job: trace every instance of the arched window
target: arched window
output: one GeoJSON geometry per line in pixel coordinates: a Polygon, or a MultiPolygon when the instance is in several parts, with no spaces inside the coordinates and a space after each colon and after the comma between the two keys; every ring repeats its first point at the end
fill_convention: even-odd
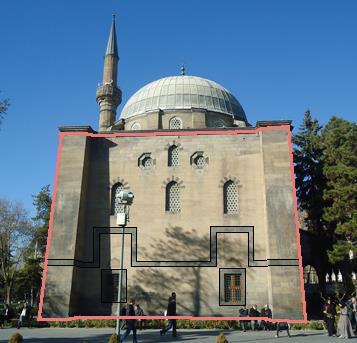
{"type": "Polygon", "coordinates": [[[112,214],[116,215],[118,213],[123,213],[124,211],[124,205],[119,204],[119,202],[117,196],[118,195],[120,191],[124,190],[124,188],[123,184],[119,183],[116,183],[112,188],[112,214]]]}
{"type": "Polygon", "coordinates": [[[172,129],[182,129],[182,122],[181,118],[177,117],[174,117],[170,119],[169,124],[169,128],[172,129]]]}
{"type": "Polygon", "coordinates": [[[171,167],[178,166],[179,164],[179,150],[177,146],[175,145],[173,145],[169,147],[168,152],[168,166],[171,167]]]}
{"type": "Polygon", "coordinates": [[[314,267],[310,265],[308,265],[304,267],[303,271],[304,283],[307,284],[317,284],[318,282],[318,278],[317,273],[314,267]]]}
{"type": "Polygon", "coordinates": [[[234,182],[230,180],[225,183],[223,189],[224,212],[224,214],[234,214],[238,213],[238,197],[237,186],[234,182]]]}
{"type": "Polygon", "coordinates": [[[180,188],[177,182],[173,181],[166,186],[166,211],[168,212],[175,213],[180,212],[181,208],[180,197],[180,188]]]}

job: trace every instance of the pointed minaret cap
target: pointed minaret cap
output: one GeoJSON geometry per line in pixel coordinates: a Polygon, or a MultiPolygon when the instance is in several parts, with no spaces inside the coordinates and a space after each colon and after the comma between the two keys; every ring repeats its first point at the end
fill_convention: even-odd
{"type": "Polygon", "coordinates": [[[117,58],[118,56],[117,42],[116,35],[115,20],[115,16],[114,12],[112,16],[113,16],[111,29],[107,45],[106,54],[107,55],[115,55],[117,58]]]}

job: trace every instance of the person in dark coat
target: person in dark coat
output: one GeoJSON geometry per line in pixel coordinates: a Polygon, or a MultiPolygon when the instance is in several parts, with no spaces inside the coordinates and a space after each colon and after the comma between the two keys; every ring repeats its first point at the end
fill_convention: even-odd
{"type": "MultiPolygon", "coordinates": [[[[176,316],[176,294],[174,291],[170,297],[169,297],[168,301],[167,312],[167,316],[176,316]]],[[[176,319],[169,319],[169,323],[164,329],[160,330],[160,333],[161,337],[163,335],[172,328],[172,335],[175,337],[177,337],[176,325],[176,319]]]]}
{"type": "MultiPolygon", "coordinates": [[[[133,334],[133,343],[137,343],[136,326],[136,320],[134,319],[127,319],[126,322],[126,330],[125,332],[122,336],[120,340],[120,342],[123,342],[129,335],[132,330],[133,334]]],[[[135,300],[131,300],[131,301],[128,305],[126,313],[127,316],[134,316],[136,315],[135,308],[135,300]]]]}
{"type": "MultiPolygon", "coordinates": [[[[249,311],[249,317],[259,317],[260,315],[259,311],[257,309],[257,305],[253,305],[253,306],[249,311]]],[[[251,324],[252,330],[258,330],[258,329],[260,325],[260,321],[258,320],[251,320],[251,324]]]]}
{"type": "MultiPolygon", "coordinates": [[[[262,317],[272,318],[272,312],[267,303],[261,311],[260,314],[261,318],[262,317]]],[[[262,319],[261,324],[262,328],[266,331],[271,329],[271,322],[270,322],[263,320],[262,319]]]]}
{"type": "Polygon", "coordinates": [[[1,325],[5,324],[3,323],[9,321],[13,318],[15,317],[15,313],[13,309],[7,304],[6,304],[3,312],[0,316],[0,325],[1,325]]]}
{"type": "MultiPolygon", "coordinates": [[[[246,307],[245,304],[239,311],[239,317],[248,317],[249,315],[249,311],[246,307]]],[[[247,320],[240,320],[240,325],[244,333],[245,331],[246,333],[246,326],[248,322],[247,320]]]]}
{"type": "Polygon", "coordinates": [[[326,324],[328,332],[328,336],[332,336],[336,335],[335,323],[336,309],[335,305],[332,303],[331,298],[328,298],[324,306],[323,312],[324,316],[324,320],[326,324]]]}
{"type": "MultiPolygon", "coordinates": [[[[122,316],[126,316],[127,314],[127,304],[124,304],[120,311],[120,315],[122,316]]],[[[126,322],[127,321],[123,320],[121,326],[121,330],[123,330],[126,326],[126,322]]]]}

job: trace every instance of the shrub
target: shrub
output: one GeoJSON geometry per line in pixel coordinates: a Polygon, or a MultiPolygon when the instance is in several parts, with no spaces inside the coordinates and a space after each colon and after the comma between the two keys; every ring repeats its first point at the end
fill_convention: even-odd
{"type": "Polygon", "coordinates": [[[310,329],[315,330],[323,330],[324,328],[323,323],[320,321],[310,321],[309,325],[310,329]]]}
{"type": "Polygon", "coordinates": [[[20,333],[16,333],[14,334],[10,337],[10,338],[8,342],[11,343],[21,343],[23,342],[23,338],[22,335],[18,334],[20,333]]]}

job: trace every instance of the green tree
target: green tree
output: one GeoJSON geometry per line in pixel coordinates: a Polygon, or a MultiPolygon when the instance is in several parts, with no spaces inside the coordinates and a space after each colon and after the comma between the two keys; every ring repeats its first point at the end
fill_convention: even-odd
{"type": "Polygon", "coordinates": [[[310,111],[306,111],[303,123],[300,127],[298,132],[293,136],[294,149],[293,153],[294,157],[295,175],[295,180],[299,209],[303,214],[305,223],[308,230],[321,235],[324,226],[323,221],[323,192],[326,182],[323,173],[323,166],[322,157],[323,151],[320,133],[321,127],[316,119],[312,119],[310,111]]]}
{"type": "Polygon", "coordinates": [[[46,247],[49,224],[51,204],[50,186],[48,185],[42,187],[39,193],[33,196],[33,204],[36,210],[36,214],[33,220],[35,224],[35,229],[33,237],[24,255],[24,264],[22,268],[19,272],[16,280],[17,286],[16,290],[20,298],[30,298],[32,306],[38,299],[39,293],[40,293],[44,258],[46,247]]]}
{"type": "Polygon", "coordinates": [[[357,251],[357,145],[357,124],[333,116],[325,127],[322,132],[324,152],[323,160],[324,164],[323,171],[327,181],[327,185],[323,195],[324,199],[330,206],[324,206],[323,217],[327,224],[329,229],[334,235],[334,242],[333,249],[328,253],[330,261],[333,263],[343,262],[349,264],[349,252],[352,251],[356,257],[357,251]]]}
{"type": "Polygon", "coordinates": [[[38,251],[43,257],[45,255],[47,239],[47,237],[49,226],[50,215],[52,199],[51,198],[50,185],[45,185],[47,186],[42,187],[40,192],[37,195],[33,196],[33,203],[36,209],[36,215],[33,219],[36,224],[36,229],[34,239],[31,245],[33,250],[37,243],[38,251]]]}

